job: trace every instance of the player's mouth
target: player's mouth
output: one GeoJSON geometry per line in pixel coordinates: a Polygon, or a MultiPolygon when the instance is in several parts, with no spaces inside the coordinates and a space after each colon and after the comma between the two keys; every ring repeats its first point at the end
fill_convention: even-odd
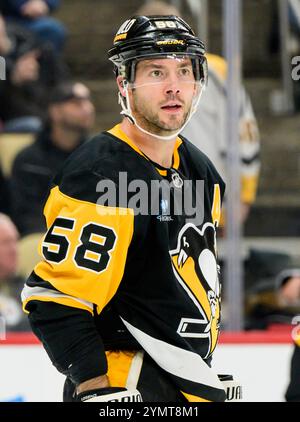
{"type": "Polygon", "coordinates": [[[174,114],[181,112],[183,107],[182,106],[181,104],[177,103],[169,103],[164,105],[160,108],[164,111],[170,113],[176,113],[174,114]]]}

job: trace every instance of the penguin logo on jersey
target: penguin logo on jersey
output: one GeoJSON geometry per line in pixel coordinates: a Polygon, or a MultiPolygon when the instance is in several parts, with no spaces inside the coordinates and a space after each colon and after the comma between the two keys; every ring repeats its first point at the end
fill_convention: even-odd
{"type": "Polygon", "coordinates": [[[206,223],[201,230],[194,225],[189,223],[182,228],[178,236],[177,249],[170,251],[174,273],[178,282],[185,291],[199,312],[199,318],[192,318],[182,317],[177,331],[182,337],[199,338],[207,338],[209,342],[208,347],[207,356],[212,353],[217,343],[220,318],[220,288],[218,274],[218,267],[215,254],[216,237],[215,226],[211,223],[206,223]]]}

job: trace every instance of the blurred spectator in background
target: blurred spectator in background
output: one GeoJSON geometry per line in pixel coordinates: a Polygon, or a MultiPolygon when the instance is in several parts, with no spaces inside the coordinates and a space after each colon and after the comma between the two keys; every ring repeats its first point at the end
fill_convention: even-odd
{"type": "Polygon", "coordinates": [[[282,269],[282,267],[289,267],[292,263],[291,257],[285,254],[265,252],[265,256],[261,253],[250,258],[253,260],[251,273],[254,279],[260,279],[259,283],[255,284],[255,280],[252,280],[251,286],[246,295],[246,328],[251,329],[266,329],[285,324],[289,328],[295,316],[299,317],[296,322],[292,327],[295,346],[291,362],[290,377],[290,381],[285,396],[287,401],[300,401],[300,269],[282,269]]]}
{"type": "Polygon", "coordinates": [[[10,192],[8,182],[3,173],[2,169],[0,165],[0,213],[10,214],[10,192]]]}
{"type": "Polygon", "coordinates": [[[139,14],[147,16],[148,15],[174,15],[179,16],[180,14],[179,9],[171,4],[158,0],[148,1],[146,0],[142,6],[136,11],[137,16],[139,14]]]}
{"type": "Polygon", "coordinates": [[[47,46],[39,47],[34,38],[30,33],[17,25],[9,24],[6,25],[0,14],[0,55],[6,58],[7,81],[1,82],[0,91],[0,120],[2,120],[4,126],[3,130],[7,132],[36,132],[40,130],[47,106],[50,90],[67,78],[67,71],[61,59],[56,56],[52,48],[47,46]]]}
{"type": "Polygon", "coordinates": [[[7,20],[18,24],[33,32],[37,37],[41,44],[50,43],[54,48],[56,52],[61,52],[65,42],[66,36],[66,31],[63,25],[55,19],[49,17],[49,14],[59,6],[60,2],[59,0],[0,0],[0,9],[7,20]]]}
{"type": "MultiPolygon", "coordinates": [[[[281,274],[279,279],[280,283],[280,298],[283,305],[297,307],[299,312],[300,306],[300,269],[287,271],[285,271],[281,274]]],[[[297,322],[297,326],[294,327],[295,337],[294,335],[295,347],[291,362],[290,380],[285,397],[287,402],[300,402],[300,315],[298,314],[299,319],[297,322]]]]}
{"type": "MultiPolygon", "coordinates": [[[[188,124],[182,133],[185,136],[196,146],[209,157],[218,171],[226,181],[226,153],[227,149],[226,138],[226,88],[227,68],[225,60],[218,56],[210,54],[206,54],[208,62],[208,85],[203,94],[197,110],[188,124]]],[[[243,223],[248,215],[251,204],[255,201],[258,182],[260,164],[259,160],[260,144],[260,138],[257,123],[253,111],[250,99],[242,86],[240,94],[240,146],[241,168],[241,219],[243,223]]],[[[180,12],[173,6],[161,1],[151,1],[144,4],[137,12],[138,15],[175,15],[179,16],[180,12]]]]}
{"type": "MultiPolygon", "coordinates": [[[[227,151],[226,128],[226,104],[227,98],[226,89],[227,67],[226,63],[221,57],[210,54],[206,54],[208,62],[208,78],[209,80],[207,88],[203,93],[202,99],[196,112],[191,120],[182,133],[189,139],[210,158],[223,178],[228,182],[227,177],[227,151]]],[[[240,94],[239,121],[240,139],[241,191],[241,222],[244,223],[248,216],[250,209],[256,198],[260,165],[259,157],[260,149],[260,140],[258,128],[252,107],[250,99],[243,87],[241,87],[240,94]]],[[[225,213],[226,211],[226,195],[225,197],[225,213]]]]}
{"type": "Polygon", "coordinates": [[[299,53],[300,41],[300,0],[289,0],[289,22],[290,20],[292,35],[297,36],[297,40],[298,48],[297,50],[299,53]]]}
{"type": "Polygon", "coordinates": [[[278,295],[278,285],[286,268],[292,267],[294,263],[292,256],[281,251],[258,249],[250,249],[249,254],[245,262],[245,329],[250,330],[268,329],[275,324],[284,324],[289,326],[291,321],[294,316],[297,309],[283,304],[278,295]]]}
{"type": "Polygon", "coordinates": [[[12,211],[13,218],[22,236],[31,233],[44,231],[43,206],[53,177],[62,166],[67,157],[80,145],[85,141],[94,123],[94,107],[91,101],[89,88],[80,83],[63,83],[54,90],[48,110],[48,121],[44,129],[33,144],[21,151],[17,156],[13,165],[11,181],[12,211]]]}
{"type": "MultiPolygon", "coordinates": [[[[289,38],[287,41],[287,45],[290,55],[297,55],[300,51],[300,0],[288,0],[288,12],[289,34],[289,38]]],[[[270,53],[277,54],[281,46],[280,37],[280,19],[278,3],[273,1],[272,6],[272,15],[270,31],[269,46],[270,53]]]]}
{"type": "Polygon", "coordinates": [[[24,280],[17,276],[18,254],[18,239],[19,235],[15,226],[7,215],[0,213],[0,316],[5,319],[6,326],[6,330],[11,331],[15,331],[30,330],[27,318],[25,317],[21,307],[20,294],[24,284],[24,280]]]}
{"type": "MultiPolygon", "coordinates": [[[[291,29],[290,33],[289,46],[289,52],[291,57],[298,56],[300,55],[300,0],[289,0],[289,17],[291,29]]],[[[297,113],[300,109],[300,85],[298,80],[293,80],[293,90],[294,108],[297,113]]]]}
{"type": "MultiPolygon", "coordinates": [[[[288,0],[287,4],[288,8],[288,28],[286,28],[287,38],[284,29],[281,34],[281,20],[279,2],[271,2],[272,12],[272,16],[270,28],[269,45],[269,50],[272,55],[280,55],[282,49],[286,51],[287,56],[291,59],[296,56],[300,56],[300,0],[288,0]],[[282,44],[282,37],[284,37],[284,41],[282,44]]],[[[293,106],[295,113],[300,110],[300,85],[298,80],[294,80],[292,84],[293,98],[293,106]]]]}

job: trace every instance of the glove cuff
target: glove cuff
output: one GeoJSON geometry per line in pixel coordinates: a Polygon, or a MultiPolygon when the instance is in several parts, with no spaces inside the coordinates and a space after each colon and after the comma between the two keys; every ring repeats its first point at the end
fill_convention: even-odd
{"type": "Polygon", "coordinates": [[[224,389],[226,393],[226,402],[232,402],[241,401],[242,399],[242,385],[238,382],[234,380],[232,375],[219,374],[218,376],[220,381],[221,381],[224,389]]]}
{"type": "Polygon", "coordinates": [[[79,394],[75,397],[77,402],[141,402],[142,398],[140,394],[137,390],[130,391],[125,388],[119,387],[108,387],[99,389],[89,390],[79,394]]]}

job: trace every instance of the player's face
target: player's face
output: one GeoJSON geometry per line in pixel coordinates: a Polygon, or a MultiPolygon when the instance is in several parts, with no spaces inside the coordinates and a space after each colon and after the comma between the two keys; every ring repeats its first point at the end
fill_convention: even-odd
{"type": "Polygon", "coordinates": [[[135,81],[132,87],[131,94],[132,112],[137,121],[142,127],[151,132],[157,134],[163,134],[177,131],[183,126],[187,119],[192,105],[192,101],[196,91],[196,85],[191,61],[189,58],[163,59],[142,60],[137,64],[135,81]]]}

